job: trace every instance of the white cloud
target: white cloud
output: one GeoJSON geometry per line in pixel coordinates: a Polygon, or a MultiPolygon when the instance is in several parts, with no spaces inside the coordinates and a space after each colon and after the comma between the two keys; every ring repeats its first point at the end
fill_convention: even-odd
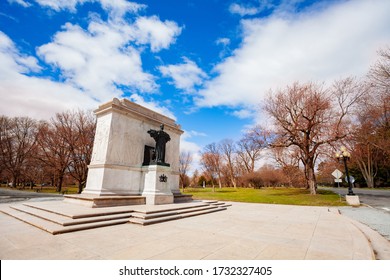
{"type": "Polygon", "coordinates": [[[338,3],[315,10],[311,9],[299,14],[276,13],[267,18],[246,20],[242,20],[243,41],[240,47],[233,51],[233,55],[225,59],[215,67],[216,77],[206,82],[203,89],[199,91],[198,105],[206,107],[224,105],[233,107],[248,106],[260,103],[270,88],[282,87],[294,81],[332,81],[341,77],[364,75],[375,58],[377,49],[389,43],[390,35],[390,18],[388,14],[390,7],[390,1],[371,1],[357,0],[338,3]]]}
{"type": "Polygon", "coordinates": [[[159,104],[158,102],[154,101],[147,101],[141,96],[137,94],[133,94],[130,96],[130,100],[142,106],[159,113],[164,115],[175,120],[176,120],[176,118],[172,112],[167,108],[159,104]]]}
{"type": "Polygon", "coordinates": [[[101,101],[110,99],[114,96],[118,97],[123,94],[122,90],[117,87],[125,87],[131,90],[139,92],[151,92],[156,91],[157,86],[152,75],[143,71],[140,51],[136,49],[129,44],[132,39],[121,31],[121,26],[110,25],[104,22],[91,22],[87,30],[84,30],[80,27],[76,25],[66,24],[63,31],[56,33],[52,42],[38,48],[38,53],[45,61],[62,70],[63,75],[67,81],[77,87],[79,87],[87,93],[101,101]]]}
{"type": "Polygon", "coordinates": [[[288,0],[282,0],[277,7],[272,0],[258,0],[251,4],[249,3],[244,3],[246,4],[238,3],[232,3],[229,7],[229,12],[233,14],[237,14],[241,16],[241,17],[248,16],[253,16],[258,14],[267,9],[271,9],[276,8],[285,10],[287,7],[295,4],[301,0],[294,1],[288,0]]]}
{"type": "MultiPolygon", "coordinates": [[[[92,19],[87,30],[83,29],[79,26],[68,23],[63,26],[63,30],[56,33],[52,42],[39,47],[37,52],[42,59],[61,70],[66,81],[79,88],[100,101],[111,99],[113,96],[118,97],[123,94],[123,90],[137,92],[156,92],[158,88],[154,76],[144,71],[142,66],[141,53],[145,45],[149,45],[152,52],[156,52],[169,47],[182,30],[175,22],[169,21],[161,22],[157,16],[150,17],[135,17],[134,22],[129,23],[122,19],[103,21],[99,18],[92,19]]],[[[119,8],[125,5],[124,10],[137,10],[138,6],[133,7],[134,3],[119,0],[113,2],[101,0],[103,7],[110,9],[119,8]]],[[[73,1],[68,7],[75,7],[77,1],[73,1]]]]}
{"type": "Polygon", "coordinates": [[[144,71],[142,66],[141,53],[143,49],[139,45],[149,44],[152,51],[156,52],[164,48],[168,48],[180,31],[176,23],[169,21],[162,22],[156,17],[137,17],[134,23],[128,23],[124,21],[111,21],[105,22],[95,17],[90,23],[86,31],[79,26],[68,23],[63,26],[63,30],[56,33],[52,42],[39,47],[37,51],[41,58],[55,67],[59,68],[67,82],[79,88],[100,101],[104,101],[115,97],[119,97],[123,94],[123,90],[135,92],[156,92],[158,88],[154,76],[144,71]]]}
{"type": "Polygon", "coordinates": [[[241,119],[246,119],[254,117],[255,113],[255,111],[253,110],[245,109],[242,109],[234,111],[233,112],[232,114],[237,117],[241,119]]]}
{"type": "Polygon", "coordinates": [[[124,14],[129,13],[137,13],[141,10],[145,9],[147,6],[143,4],[139,4],[134,2],[130,2],[126,0],[99,0],[102,6],[105,10],[109,11],[111,17],[114,18],[119,18],[123,17],[124,14]]]}
{"type": "Polygon", "coordinates": [[[31,6],[31,3],[28,2],[23,0],[8,0],[9,3],[16,3],[26,8],[31,6]]]}
{"type": "Polygon", "coordinates": [[[20,73],[27,73],[31,71],[36,72],[41,70],[41,68],[38,64],[38,60],[34,57],[20,54],[12,40],[5,34],[0,31],[0,53],[2,57],[1,61],[2,61],[1,73],[3,77],[8,76],[6,75],[11,75],[15,72],[20,73]]]}
{"type": "Polygon", "coordinates": [[[217,45],[221,45],[226,46],[230,44],[230,39],[228,38],[218,38],[216,41],[216,43],[217,45]]]}
{"type": "Polygon", "coordinates": [[[27,73],[40,71],[40,68],[35,57],[23,55],[17,49],[14,43],[4,33],[0,32],[0,60],[2,64],[0,68],[0,95],[1,99],[0,108],[0,113],[10,116],[28,116],[40,119],[48,119],[58,112],[79,107],[91,109],[97,107],[97,102],[88,97],[79,90],[71,86],[41,78],[24,75],[27,73]]]}
{"type": "MultiPolygon", "coordinates": [[[[182,30],[175,22],[169,21],[162,22],[156,17],[140,17],[135,15],[132,21],[119,17],[125,14],[115,10],[124,5],[122,10],[135,12],[144,6],[122,0],[111,1],[101,0],[102,6],[110,12],[110,18],[105,22],[97,16],[92,17],[86,30],[76,24],[66,23],[61,30],[54,35],[52,41],[36,48],[37,55],[46,63],[54,68],[59,69],[61,81],[57,82],[41,77],[34,77],[33,73],[43,69],[34,56],[24,55],[18,51],[11,39],[4,34],[0,32],[0,47],[2,66],[0,70],[0,94],[2,98],[2,112],[9,115],[20,114],[46,118],[51,117],[54,113],[70,108],[95,108],[98,103],[133,93],[132,97],[146,106],[170,117],[175,118],[171,111],[155,102],[147,102],[137,93],[152,93],[158,91],[158,86],[155,82],[156,77],[145,71],[142,66],[141,54],[148,47],[154,52],[169,47],[182,30]],[[114,21],[112,17],[113,13],[119,16],[114,21]]],[[[89,1],[46,1],[40,0],[40,4],[45,5],[54,10],[75,9],[77,5],[89,1]]]]}
{"type": "Polygon", "coordinates": [[[52,9],[58,12],[58,11],[63,10],[69,10],[74,12],[76,10],[76,6],[79,4],[82,4],[86,2],[93,2],[89,0],[35,0],[39,5],[52,9]]]}
{"type": "MultiPolygon", "coordinates": [[[[62,10],[68,10],[75,13],[77,9],[77,5],[81,5],[88,2],[100,2],[102,8],[109,12],[111,17],[114,18],[122,17],[125,14],[129,12],[132,13],[136,13],[140,10],[144,9],[147,5],[139,4],[134,2],[130,2],[126,0],[35,0],[39,5],[43,6],[58,12],[62,10]]],[[[23,0],[15,0],[19,1],[23,2],[23,0]]]]}
{"type": "Polygon", "coordinates": [[[204,79],[208,77],[202,69],[198,67],[196,63],[188,59],[189,58],[183,57],[184,63],[180,64],[164,66],[160,66],[159,69],[163,76],[172,78],[174,84],[176,88],[180,89],[188,93],[195,92],[194,86],[202,84],[204,79]]]}
{"type": "Polygon", "coordinates": [[[163,22],[156,16],[149,17],[138,17],[134,25],[135,29],[135,37],[138,43],[143,44],[150,44],[152,52],[157,52],[163,49],[167,49],[171,44],[175,42],[175,38],[181,33],[181,29],[175,22],[167,20],[163,22]]]}
{"type": "Polygon", "coordinates": [[[235,3],[234,3],[229,6],[229,11],[233,14],[239,14],[240,16],[253,15],[259,13],[259,9],[256,7],[249,7],[245,6],[235,3]]]}

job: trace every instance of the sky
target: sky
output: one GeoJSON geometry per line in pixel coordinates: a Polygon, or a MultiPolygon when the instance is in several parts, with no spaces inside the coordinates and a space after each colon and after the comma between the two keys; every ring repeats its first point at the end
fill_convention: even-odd
{"type": "Polygon", "coordinates": [[[262,103],[271,89],[283,88],[295,81],[329,83],[345,77],[363,77],[377,58],[377,51],[390,45],[390,0],[332,0],[316,1],[294,0],[149,0],[130,1],[122,0],[0,0],[0,114],[10,116],[28,116],[38,119],[49,119],[59,112],[76,109],[94,109],[113,98],[125,98],[175,119],[185,132],[181,140],[181,150],[191,151],[196,157],[205,145],[227,138],[238,140],[245,130],[258,123],[267,124],[267,116],[261,111],[262,103]]]}

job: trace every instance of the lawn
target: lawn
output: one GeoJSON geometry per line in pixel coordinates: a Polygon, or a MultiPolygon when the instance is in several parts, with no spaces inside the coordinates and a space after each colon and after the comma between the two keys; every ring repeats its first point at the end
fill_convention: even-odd
{"type": "MultiPolygon", "coordinates": [[[[55,187],[51,186],[34,186],[31,190],[31,187],[27,186],[25,187],[17,187],[16,190],[18,190],[30,192],[51,193],[56,193],[58,194],[55,187]]],[[[64,194],[77,194],[78,192],[78,186],[73,185],[70,185],[63,187],[61,193],[64,194]]],[[[2,188],[13,189],[5,185],[1,185],[2,188]]]]}
{"type": "Polygon", "coordinates": [[[280,204],[297,205],[324,206],[343,206],[347,205],[344,199],[342,199],[339,195],[327,190],[318,190],[318,195],[310,195],[309,190],[297,188],[276,188],[263,188],[259,189],[247,188],[221,188],[223,189],[216,188],[214,193],[211,188],[193,188],[185,189],[185,194],[192,194],[194,199],[203,199],[212,200],[229,201],[255,203],[280,204]]]}

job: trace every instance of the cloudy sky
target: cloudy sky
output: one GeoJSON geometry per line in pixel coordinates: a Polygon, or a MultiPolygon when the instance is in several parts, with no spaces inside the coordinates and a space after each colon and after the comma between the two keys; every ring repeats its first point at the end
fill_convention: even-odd
{"type": "Polygon", "coordinates": [[[282,87],[295,81],[309,81],[330,83],[336,79],[350,76],[361,77],[375,61],[377,49],[390,45],[390,0],[315,1],[293,0],[141,0],[134,2],[123,0],[0,0],[0,114],[11,116],[27,115],[39,119],[49,119],[54,113],[76,108],[92,109],[114,97],[126,98],[176,119],[185,131],[181,148],[196,152],[207,144],[227,138],[238,139],[244,129],[264,119],[261,110],[261,102],[269,90],[282,87]]]}

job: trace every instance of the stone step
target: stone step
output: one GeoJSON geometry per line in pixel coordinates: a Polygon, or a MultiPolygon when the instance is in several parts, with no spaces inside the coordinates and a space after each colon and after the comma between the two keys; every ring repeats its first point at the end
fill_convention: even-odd
{"type": "Polygon", "coordinates": [[[215,200],[204,200],[203,202],[208,204],[211,205],[225,206],[228,207],[233,205],[231,204],[229,204],[226,202],[215,200]]]}
{"type": "Polygon", "coordinates": [[[62,203],[57,202],[53,203],[54,202],[42,203],[36,202],[34,203],[23,203],[23,205],[41,210],[63,216],[74,219],[78,219],[108,215],[123,214],[132,212],[133,210],[127,206],[114,207],[104,208],[88,208],[84,206],[80,206],[76,205],[68,204],[64,202],[62,203]]]}
{"type": "Polygon", "coordinates": [[[123,219],[117,219],[113,220],[82,224],[67,226],[66,227],[49,221],[9,207],[6,209],[2,209],[2,212],[24,222],[54,235],[64,233],[89,229],[114,225],[127,223],[129,218],[123,219]]]}
{"type": "Polygon", "coordinates": [[[214,203],[210,203],[210,205],[223,205],[226,203],[222,202],[218,202],[214,203]]]}
{"type": "Polygon", "coordinates": [[[23,204],[21,205],[9,206],[14,209],[31,215],[63,226],[67,226],[90,223],[106,221],[118,219],[123,219],[131,217],[132,210],[127,213],[116,214],[102,215],[93,216],[82,218],[75,219],[47,211],[32,207],[23,204]]]}
{"type": "Polygon", "coordinates": [[[180,209],[172,211],[168,211],[152,213],[134,212],[132,213],[132,217],[144,219],[149,219],[162,217],[166,216],[170,216],[196,211],[212,209],[219,207],[217,206],[200,206],[200,207],[193,208],[195,207],[180,209]]]}
{"type": "Polygon", "coordinates": [[[174,215],[172,216],[162,217],[158,218],[150,219],[147,220],[138,218],[131,218],[127,221],[134,224],[147,225],[164,222],[174,220],[182,218],[178,215],[174,215]]]}
{"type": "Polygon", "coordinates": [[[196,209],[194,208],[209,206],[209,204],[201,202],[197,202],[199,203],[182,203],[174,204],[158,205],[154,205],[151,207],[147,205],[144,206],[144,208],[140,207],[138,207],[135,211],[139,213],[150,214],[159,213],[163,213],[169,211],[178,211],[184,209],[196,209]]]}
{"type": "Polygon", "coordinates": [[[189,211],[184,211],[181,213],[166,215],[167,216],[160,215],[157,217],[133,217],[129,219],[130,224],[131,223],[143,225],[147,225],[159,223],[174,220],[190,217],[200,215],[207,214],[219,211],[222,211],[228,209],[225,207],[222,206],[218,207],[212,207],[206,208],[192,209],[191,210],[187,209],[189,211]]]}

